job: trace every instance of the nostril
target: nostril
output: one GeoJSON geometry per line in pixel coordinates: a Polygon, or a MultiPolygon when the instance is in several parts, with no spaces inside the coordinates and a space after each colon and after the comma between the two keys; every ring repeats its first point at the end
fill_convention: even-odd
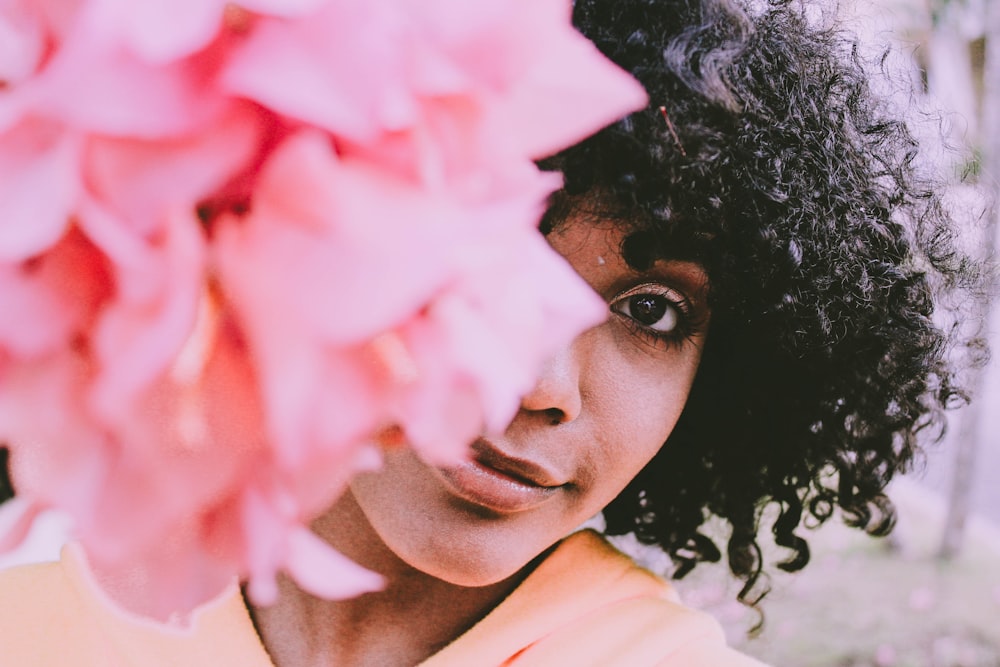
{"type": "Polygon", "coordinates": [[[543,411],[548,419],[549,419],[552,426],[560,425],[566,421],[566,415],[563,410],[556,408],[548,408],[543,411]]]}

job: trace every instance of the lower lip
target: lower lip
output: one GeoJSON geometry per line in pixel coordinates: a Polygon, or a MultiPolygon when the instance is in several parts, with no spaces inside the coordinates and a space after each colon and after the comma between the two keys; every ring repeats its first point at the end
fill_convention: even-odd
{"type": "Polygon", "coordinates": [[[470,461],[454,467],[435,469],[454,495],[475,505],[501,513],[512,513],[524,511],[538,506],[553,496],[560,487],[544,487],[511,477],[498,470],[484,465],[476,461],[470,461]]]}

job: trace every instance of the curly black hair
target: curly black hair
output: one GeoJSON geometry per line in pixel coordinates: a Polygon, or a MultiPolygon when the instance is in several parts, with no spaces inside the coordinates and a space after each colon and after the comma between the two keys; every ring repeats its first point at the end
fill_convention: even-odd
{"type": "Polygon", "coordinates": [[[810,552],[799,526],[822,524],[839,508],[849,524],[879,535],[889,531],[895,515],[884,490],[890,478],[910,464],[918,448],[918,434],[941,437],[944,408],[964,401],[959,368],[945,354],[960,334],[934,310],[940,293],[973,289],[978,267],[955,250],[954,226],[942,204],[941,188],[917,167],[918,144],[904,122],[870,90],[870,75],[845,34],[807,20],[799,3],[741,6],[727,0],[576,0],[573,19],[579,30],[646,87],[651,105],[542,164],[565,173],[565,184],[543,221],[544,231],[573,214],[617,221],[630,229],[622,252],[638,269],[661,256],[697,260],[709,273],[712,319],[699,373],[680,421],[659,454],[604,511],[608,534],[634,533],[642,543],[658,545],[673,557],[679,578],[700,562],[720,560],[722,550],[704,529],[710,516],[723,518],[731,528],[725,548],[730,570],[744,583],[738,598],[754,606],[762,596],[763,557],[758,539],[765,507],[776,506],[773,540],[789,553],[777,566],[790,572],[806,566],[810,552]]]}

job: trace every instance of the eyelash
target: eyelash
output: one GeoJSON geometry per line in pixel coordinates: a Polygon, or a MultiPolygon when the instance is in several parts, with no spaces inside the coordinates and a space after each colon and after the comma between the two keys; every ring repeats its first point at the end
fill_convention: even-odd
{"type": "Polygon", "coordinates": [[[697,323],[692,320],[692,308],[690,302],[681,294],[659,283],[645,283],[622,291],[609,301],[609,306],[612,313],[628,328],[630,332],[639,336],[647,342],[657,346],[672,347],[680,344],[691,337],[697,330],[697,323]],[[634,316],[622,312],[615,306],[635,296],[649,295],[665,299],[669,308],[675,313],[677,320],[676,324],[670,331],[659,331],[638,321],[634,316]]]}

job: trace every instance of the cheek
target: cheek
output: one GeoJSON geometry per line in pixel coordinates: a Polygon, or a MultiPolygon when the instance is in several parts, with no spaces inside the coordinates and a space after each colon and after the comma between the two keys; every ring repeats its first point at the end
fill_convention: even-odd
{"type": "Polygon", "coordinates": [[[593,375],[597,388],[592,393],[596,432],[600,445],[595,468],[600,471],[598,484],[620,489],[631,480],[660,449],[672,431],[685,405],[697,366],[697,357],[689,354],[663,355],[653,358],[645,351],[631,349],[617,355],[593,375]]]}

